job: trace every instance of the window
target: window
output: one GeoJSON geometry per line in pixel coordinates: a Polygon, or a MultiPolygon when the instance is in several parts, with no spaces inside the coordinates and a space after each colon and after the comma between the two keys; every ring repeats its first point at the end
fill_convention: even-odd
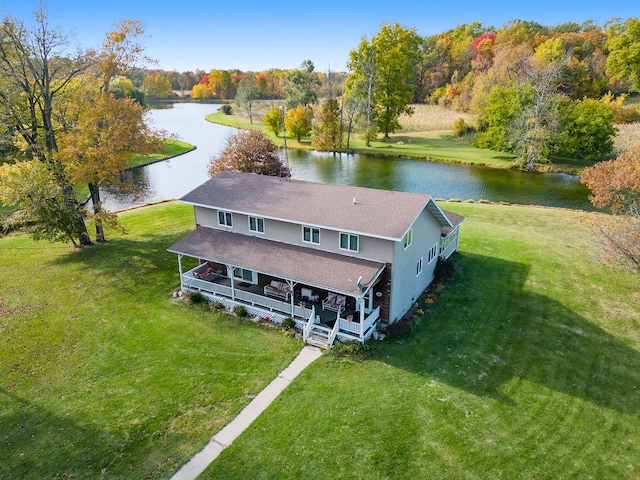
{"type": "Polygon", "coordinates": [[[411,245],[412,241],[412,229],[410,229],[405,236],[403,241],[404,243],[404,249],[408,248],[411,245]]]}
{"type": "Polygon", "coordinates": [[[239,279],[243,281],[253,283],[257,283],[254,277],[254,273],[252,270],[244,269],[239,267],[235,267],[233,271],[234,278],[239,279]]]}
{"type": "Polygon", "coordinates": [[[224,226],[233,227],[232,214],[231,212],[219,211],[218,212],[218,219],[219,225],[224,226]]]}
{"type": "Polygon", "coordinates": [[[428,263],[430,263],[437,257],[438,249],[438,245],[436,242],[431,248],[428,253],[428,263]]]}
{"type": "Polygon", "coordinates": [[[249,230],[253,232],[263,233],[265,232],[264,223],[264,218],[252,217],[250,215],[249,220],[249,230]]]}
{"type": "Polygon", "coordinates": [[[359,244],[359,239],[357,235],[348,234],[344,233],[340,233],[340,249],[353,251],[358,252],[359,244]]]}
{"type": "Polygon", "coordinates": [[[320,229],[318,228],[304,226],[303,229],[303,241],[309,243],[320,244],[320,229]]]}
{"type": "Polygon", "coordinates": [[[416,276],[418,276],[422,273],[423,265],[423,257],[421,257],[417,263],[416,274],[416,276]]]}

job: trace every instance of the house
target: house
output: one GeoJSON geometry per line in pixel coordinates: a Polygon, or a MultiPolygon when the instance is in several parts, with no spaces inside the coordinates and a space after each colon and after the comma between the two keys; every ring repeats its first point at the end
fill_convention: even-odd
{"type": "Polygon", "coordinates": [[[278,322],[287,317],[294,318],[306,341],[331,346],[335,338],[365,341],[381,325],[395,322],[404,316],[432,280],[438,258],[447,258],[457,250],[459,227],[464,217],[442,210],[430,195],[310,182],[236,172],[222,172],[180,199],[194,206],[196,228],[167,250],[177,254],[182,290],[199,292],[227,306],[242,305],[251,313],[278,322]],[[199,259],[199,265],[187,271],[183,270],[182,261],[185,256],[199,259]]]}

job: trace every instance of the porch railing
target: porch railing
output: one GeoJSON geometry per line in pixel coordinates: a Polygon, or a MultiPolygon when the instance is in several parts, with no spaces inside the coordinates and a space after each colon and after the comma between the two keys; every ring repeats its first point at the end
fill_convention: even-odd
{"type": "MultiPolygon", "coordinates": [[[[217,283],[195,278],[189,271],[182,276],[182,286],[229,298],[255,306],[258,306],[272,311],[276,311],[284,313],[288,315],[292,315],[291,303],[246,291],[238,288],[233,289],[233,295],[231,287],[217,283]]],[[[309,318],[312,314],[312,310],[298,305],[294,305],[293,310],[293,317],[305,319],[309,318]]]]}
{"type": "Polygon", "coordinates": [[[313,306],[311,310],[311,315],[308,319],[307,323],[304,325],[303,332],[303,341],[306,342],[315,321],[315,307],[313,306]]]}
{"type": "Polygon", "coordinates": [[[333,328],[332,329],[328,339],[328,343],[331,347],[332,346],[334,342],[339,329],[339,322],[336,321],[333,328]]]}
{"type": "Polygon", "coordinates": [[[370,336],[372,332],[371,330],[379,318],[380,316],[380,307],[376,307],[370,315],[365,318],[364,324],[361,331],[361,323],[352,321],[350,322],[343,318],[339,318],[339,328],[340,332],[351,334],[365,341],[370,336]]]}

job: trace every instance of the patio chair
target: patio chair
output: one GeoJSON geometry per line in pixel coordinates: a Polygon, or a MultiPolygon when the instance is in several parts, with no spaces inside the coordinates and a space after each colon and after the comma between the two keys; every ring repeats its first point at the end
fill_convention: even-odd
{"type": "Polygon", "coordinates": [[[346,302],[346,296],[333,293],[329,293],[327,297],[322,301],[322,306],[323,310],[327,309],[339,312],[345,308],[346,302]]]}

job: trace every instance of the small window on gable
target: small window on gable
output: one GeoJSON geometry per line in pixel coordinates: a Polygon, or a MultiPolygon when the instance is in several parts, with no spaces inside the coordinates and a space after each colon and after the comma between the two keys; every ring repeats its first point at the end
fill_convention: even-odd
{"type": "Polygon", "coordinates": [[[408,248],[411,245],[412,241],[412,229],[410,229],[406,234],[403,241],[404,245],[404,249],[408,248]]]}
{"type": "Polygon", "coordinates": [[[345,233],[340,233],[340,249],[353,251],[358,252],[359,246],[359,239],[358,235],[349,234],[345,233]]]}
{"type": "Polygon", "coordinates": [[[438,251],[438,243],[437,243],[433,245],[429,251],[428,256],[428,263],[430,263],[437,257],[438,251]]]}
{"type": "Polygon", "coordinates": [[[303,242],[309,243],[320,244],[320,230],[319,228],[303,226],[303,242]]]}
{"type": "Polygon", "coordinates": [[[232,212],[218,211],[218,219],[219,225],[224,226],[233,227],[232,212]]]}
{"type": "Polygon", "coordinates": [[[265,233],[264,220],[263,218],[249,216],[249,230],[253,232],[264,233],[265,233]]]}
{"type": "Polygon", "coordinates": [[[422,257],[418,260],[417,265],[416,272],[416,276],[418,276],[422,273],[423,267],[423,257],[422,257]]]}

